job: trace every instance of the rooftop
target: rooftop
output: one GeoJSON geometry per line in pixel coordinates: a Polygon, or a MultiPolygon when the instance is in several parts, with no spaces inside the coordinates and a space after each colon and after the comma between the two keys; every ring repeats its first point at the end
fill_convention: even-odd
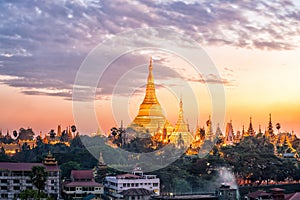
{"type": "Polygon", "coordinates": [[[47,171],[59,171],[59,167],[56,165],[48,166],[41,163],[20,163],[4,162],[0,162],[0,170],[15,171],[31,171],[32,167],[35,166],[44,166],[47,171]]]}
{"type": "Polygon", "coordinates": [[[95,178],[93,176],[93,171],[91,170],[72,170],[71,173],[71,177],[74,179],[91,179],[95,178]]]}
{"type": "Polygon", "coordinates": [[[82,187],[102,187],[102,184],[98,183],[94,181],[88,181],[84,182],[80,181],[75,181],[71,182],[68,182],[63,184],[64,186],[75,187],[77,186],[82,187]]]}

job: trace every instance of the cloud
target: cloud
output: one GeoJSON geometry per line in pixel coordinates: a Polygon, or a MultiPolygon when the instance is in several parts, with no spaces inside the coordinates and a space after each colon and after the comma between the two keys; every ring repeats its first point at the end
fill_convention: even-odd
{"type": "MultiPolygon", "coordinates": [[[[33,95],[56,95],[64,98],[69,95],[78,69],[86,56],[100,42],[119,33],[137,28],[152,27],[168,27],[177,32],[187,35],[201,44],[210,45],[227,45],[242,48],[247,48],[271,50],[290,50],[298,47],[300,39],[300,13],[299,8],[295,6],[291,0],[281,0],[267,1],[263,0],[243,1],[230,0],[228,1],[212,0],[191,1],[187,2],[178,0],[174,1],[137,1],[121,0],[107,1],[93,0],[49,1],[45,2],[39,1],[30,2],[24,1],[7,1],[0,3],[0,75],[22,77],[22,79],[7,80],[2,83],[15,87],[24,88],[24,94],[33,95]],[[54,91],[49,93],[45,92],[38,92],[34,90],[42,88],[54,91]],[[68,93],[55,92],[61,89],[67,89],[68,93]]],[[[121,74],[116,72],[109,73],[107,78],[103,79],[108,91],[102,90],[106,95],[114,88],[109,82],[118,78],[121,74]]],[[[218,80],[212,75],[198,81],[229,84],[233,81],[225,79],[218,80]]],[[[144,80],[144,74],[137,74],[136,84],[141,84],[144,80]]],[[[158,80],[163,76],[167,76],[166,71],[157,75],[158,80]]],[[[126,84],[132,84],[129,80],[126,84]]]]}
{"type": "Polygon", "coordinates": [[[199,75],[198,77],[194,77],[187,80],[193,82],[197,82],[205,84],[221,84],[225,85],[230,86],[234,84],[234,82],[235,81],[224,78],[218,77],[217,75],[213,74],[210,74],[206,75],[199,75]]]}

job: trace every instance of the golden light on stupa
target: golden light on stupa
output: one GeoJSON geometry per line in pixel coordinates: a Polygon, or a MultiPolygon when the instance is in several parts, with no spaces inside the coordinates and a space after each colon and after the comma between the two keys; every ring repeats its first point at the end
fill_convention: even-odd
{"type": "Polygon", "coordinates": [[[161,106],[156,96],[154,79],[153,72],[152,58],[150,58],[149,69],[148,77],[147,81],[146,92],[144,99],[139,108],[138,114],[137,115],[132,122],[129,127],[130,127],[136,130],[148,130],[151,135],[152,133],[152,135],[156,132],[159,127],[163,127],[167,129],[167,130],[171,132],[174,128],[166,118],[163,113],[162,107],[161,106]]]}

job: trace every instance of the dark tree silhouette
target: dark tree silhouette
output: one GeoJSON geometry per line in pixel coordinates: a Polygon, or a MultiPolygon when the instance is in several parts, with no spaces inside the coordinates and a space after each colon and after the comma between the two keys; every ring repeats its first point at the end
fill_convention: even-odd
{"type": "Polygon", "coordinates": [[[280,123],[277,123],[276,126],[277,131],[278,129],[278,134],[281,127],[280,123]]]}
{"type": "Polygon", "coordinates": [[[18,134],[16,130],[13,131],[13,135],[16,139],[18,135],[18,134]]]}
{"type": "Polygon", "coordinates": [[[33,184],[34,185],[35,185],[38,190],[38,194],[40,194],[40,191],[44,189],[48,176],[48,175],[44,167],[42,166],[33,166],[31,170],[31,172],[30,177],[33,184]]]}
{"type": "Polygon", "coordinates": [[[74,125],[73,126],[72,124],[71,129],[74,134],[77,130],[76,126],[74,125]]]}
{"type": "Polygon", "coordinates": [[[52,128],[49,133],[50,134],[50,138],[53,139],[54,139],[56,134],[52,128]]]}
{"type": "Polygon", "coordinates": [[[69,141],[68,140],[68,134],[67,134],[65,129],[62,133],[60,140],[60,141],[65,142],[69,141]]]}
{"type": "Polygon", "coordinates": [[[23,140],[33,140],[35,134],[31,128],[26,129],[22,128],[19,129],[19,134],[18,139],[23,140]]]}

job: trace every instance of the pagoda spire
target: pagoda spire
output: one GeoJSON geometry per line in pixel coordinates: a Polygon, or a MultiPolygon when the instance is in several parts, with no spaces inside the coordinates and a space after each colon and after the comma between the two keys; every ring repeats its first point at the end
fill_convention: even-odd
{"type": "Polygon", "coordinates": [[[179,103],[180,107],[179,114],[179,119],[182,120],[183,120],[183,107],[182,96],[180,99],[180,105],[179,103]]]}
{"type": "Polygon", "coordinates": [[[272,122],[271,113],[269,113],[269,119],[268,130],[268,134],[271,136],[273,136],[274,130],[273,132],[273,127],[272,122]]]}
{"type": "Polygon", "coordinates": [[[255,133],[252,125],[252,118],[250,115],[250,121],[248,130],[248,134],[251,136],[254,136],[255,133]]]}
{"type": "Polygon", "coordinates": [[[148,77],[147,82],[146,92],[145,97],[143,103],[144,104],[159,104],[159,103],[156,96],[154,80],[153,72],[152,57],[150,57],[150,61],[148,69],[149,69],[148,77]]]}
{"type": "Polygon", "coordinates": [[[149,70],[148,75],[146,89],[146,93],[143,101],[140,106],[138,113],[138,114],[130,125],[131,128],[138,131],[147,131],[147,130],[152,134],[153,134],[157,131],[157,127],[158,123],[161,125],[166,123],[167,125],[166,126],[168,130],[168,132],[173,130],[174,129],[170,123],[165,117],[161,106],[156,96],[154,80],[153,71],[153,62],[151,56],[150,59],[148,70],[149,70]]]}
{"type": "Polygon", "coordinates": [[[188,127],[187,123],[185,123],[183,115],[183,105],[182,98],[180,98],[179,109],[179,114],[177,122],[175,126],[175,132],[190,132],[188,131],[188,127]]]}

